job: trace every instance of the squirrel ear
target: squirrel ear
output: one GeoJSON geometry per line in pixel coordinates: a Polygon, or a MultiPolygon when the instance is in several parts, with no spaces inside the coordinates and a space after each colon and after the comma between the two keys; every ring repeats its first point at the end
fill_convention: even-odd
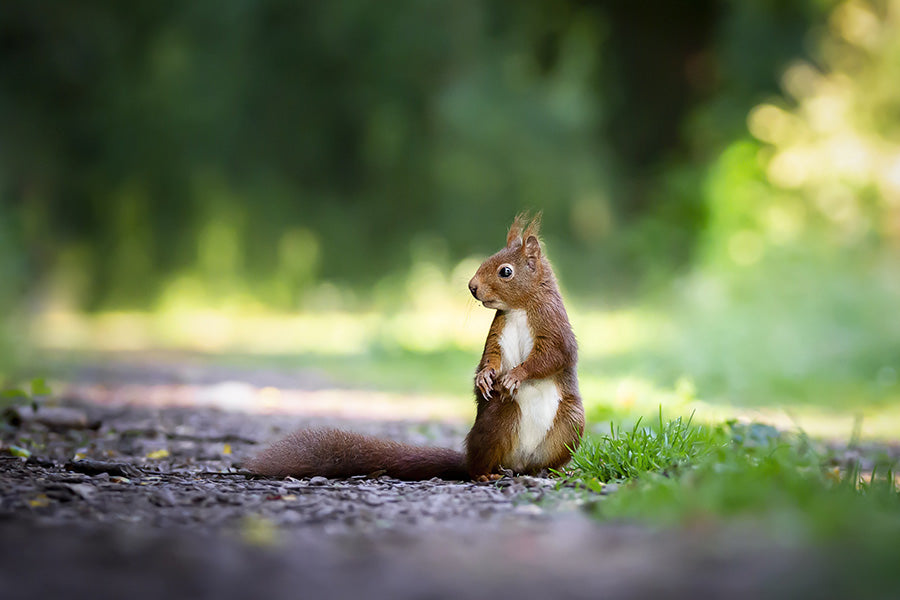
{"type": "Polygon", "coordinates": [[[538,262],[541,256],[541,250],[539,241],[537,237],[531,234],[525,241],[524,246],[524,252],[527,264],[531,270],[535,270],[538,262]]]}
{"type": "Polygon", "coordinates": [[[515,218],[509,230],[507,237],[507,247],[511,248],[522,244],[523,236],[523,231],[528,220],[528,216],[527,213],[519,213],[515,218]]]}

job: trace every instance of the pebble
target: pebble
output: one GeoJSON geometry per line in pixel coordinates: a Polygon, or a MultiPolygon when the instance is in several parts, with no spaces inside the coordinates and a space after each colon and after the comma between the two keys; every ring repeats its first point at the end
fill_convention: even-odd
{"type": "Polygon", "coordinates": [[[167,507],[174,506],[177,502],[174,493],[170,490],[166,488],[155,490],[155,491],[150,498],[151,503],[156,504],[154,505],[167,507]]]}
{"type": "Polygon", "coordinates": [[[534,504],[524,504],[516,507],[513,512],[519,515],[528,515],[532,516],[539,515],[543,514],[543,510],[541,507],[534,504]]]}

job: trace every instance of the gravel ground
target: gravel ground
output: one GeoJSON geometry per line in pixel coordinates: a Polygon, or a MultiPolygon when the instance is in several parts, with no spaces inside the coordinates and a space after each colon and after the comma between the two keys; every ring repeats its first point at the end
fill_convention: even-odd
{"type": "Polygon", "coordinates": [[[818,597],[841,597],[842,589],[828,583],[833,570],[827,557],[801,549],[781,547],[748,531],[696,529],[659,531],[622,523],[600,523],[586,516],[583,505],[604,500],[541,478],[517,477],[486,484],[434,480],[410,483],[384,478],[269,480],[250,477],[240,471],[240,462],[265,442],[291,428],[306,425],[336,425],[415,443],[460,447],[466,429],[462,424],[389,421],[359,421],[228,412],[211,408],[144,406],[114,401],[91,402],[70,393],[60,407],[8,412],[0,436],[5,453],[0,459],[0,586],[3,598],[346,598],[489,598],[510,595],[517,598],[678,597],[792,597],[814,591],[818,597]],[[10,456],[10,445],[30,450],[30,458],[10,456]]]}

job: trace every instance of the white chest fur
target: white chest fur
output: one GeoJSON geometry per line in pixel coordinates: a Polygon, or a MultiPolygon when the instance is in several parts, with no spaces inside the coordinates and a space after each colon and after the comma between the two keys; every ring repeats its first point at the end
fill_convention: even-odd
{"type": "MultiPolygon", "coordinates": [[[[515,398],[519,406],[521,415],[518,430],[518,441],[508,461],[512,463],[503,466],[517,470],[525,469],[553,424],[560,400],[560,395],[554,380],[549,379],[527,380],[521,384],[515,398]]],[[[533,335],[527,320],[527,313],[523,310],[510,310],[505,313],[505,323],[499,339],[501,350],[501,370],[505,372],[521,364],[529,355],[533,347],[533,335]]]]}
{"type": "Polygon", "coordinates": [[[505,372],[521,364],[533,349],[533,336],[527,320],[527,313],[523,310],[510,310],[505,313],[505,324],[500,336],[501,356],[501,370],[505,372]]]}

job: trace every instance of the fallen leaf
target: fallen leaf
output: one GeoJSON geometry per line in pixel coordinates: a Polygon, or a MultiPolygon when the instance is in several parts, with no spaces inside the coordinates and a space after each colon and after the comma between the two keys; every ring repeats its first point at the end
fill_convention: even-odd
{"type": "Polygon", "coordinates": [[[167,449],[161,449],[148,453],[146,456],[147,458],[156,460],[165,458],[171,455],[167,449]]]}
{"type": "Polygon", "coordinates": [[[27,458],[31,456],[31,452],[28,450],[19,446],[13,445],[9,445],[7,449],[9,453],[13,456],[24,458],[27,458]]]}
{"type": "Polygon", "coordinates": [[[225,443],[223,447],[222,453],[225,455],[231,455],[232,453],[232,449],[230,444],[229,443],[225,443]]]}
{"type": "Polygon", "coordinates": [[[37,378],[32,380],[31,385],[31,391],[33,396],[42,395],[50,395],[52,391],[46,383],[45,379],[41,378],[37,378]]]}
{"type": "Polygon", "coordinates": [[[46,506],[50,503],[50,499],[44,494],[40,494],[28,502],[31,507],[42,507],[46,506]]]}
{"type": "Polygon", "coordinates": [[[256,515],[247,515],[240,524],[240,534],[244,542],[250,545],[264,547],[273,546],[279,542],[277,530],[273,522],[264,517],[256,515]]]}

